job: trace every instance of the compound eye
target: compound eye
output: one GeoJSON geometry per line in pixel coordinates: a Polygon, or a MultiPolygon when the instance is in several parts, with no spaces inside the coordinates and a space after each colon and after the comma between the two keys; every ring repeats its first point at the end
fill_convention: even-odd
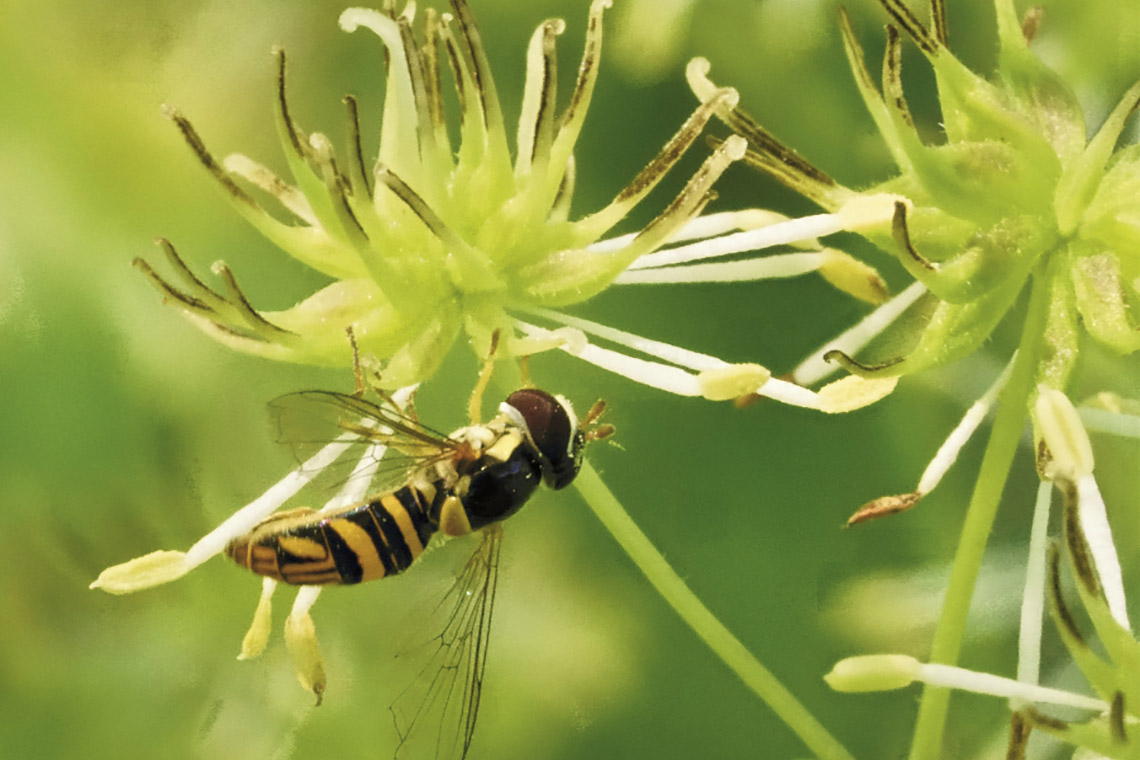
{"type": "Polygon", "coordinates": [[[560,401],[549,393],[536,389],[522,389],[511,394],[505,403],[517,410],[525,423],[531,439],[549,468],[544,479],[550,487],[557,489],[568,485],[576,475],[580,466],[581,437],[571,411],[560,401]]]}

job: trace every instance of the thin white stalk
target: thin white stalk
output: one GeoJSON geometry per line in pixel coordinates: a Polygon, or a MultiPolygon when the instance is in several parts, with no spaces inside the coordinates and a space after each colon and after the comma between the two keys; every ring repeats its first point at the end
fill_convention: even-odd
{"type": "Polygon", "coordinates": [[[809,241],[844,230],[844,218],[838,214],[819,214],[789,220],[756,229],[726,235],[645,255],[636,260],[628,269],[632,270],[657,267],[709,259],[739,253],[754,251],[775,246],[809,241]]]}
{"type": "Polygon", "coordinates": [[[222,551],[232,539],[248,532],[262,520],[277,509],[328,466],[338,459],[358,436],[352,433],[345,433],[321,449],[301,466],[291,472],[252,502],[236,512],[191,547],[185,555],[186,571],[193,568],[222,551]]]}
{"type": "Polygon", "coordinates": [[[1131,631],[1127,608],[1123,577],[1103,499],[1092,473],[1077,478],[1077,494],[1081,526],[1095,562],[1109,609],[1114,619],[1127,631],[1131,631]]]}
{"type": "Polygon", "coordinates": [[[305,585],[300,587],[295,598],[290,614],[290,617],[298,619],[307,614],[321,593],[322,587],[318,586],[305,585]]]}
{"type": "Polygon", "coordinates": [[[776,255],[742,261],[711,263],[646,269],[624,272],[615,280],[615,284],[669,284],[715,282],[742,282],[795,277],[818,271],[827,259],[827,254],[820,252],[801,252],[776,255]]]}
{"type": "Polygon", "coordinates": [[[809,389],[787,381],[772,377],[761,388],[756,391],[758,394],[789,405],[817,410],[821,408],[819,395],[809,389]]]}
{"type": "MultiPolygon", "coordinates": [[[[742,210],[713,213],[697,217],[686,223],[670,236],[668,242],[673,243],[713,237],[740,230],[750,230],[786,220],[789,217],[763,209],[746,209],[742,210]]],[[[603,253],[621,249],[633,242],[640,233],[635,232],[596,242],[588,246],[586,250],[592,253],[603,253]]]]}
{"type": "Polygon", "coordinates": [[[688,369],[701,371],[726,367],[728,363],[718,358],[651,339],[594,322],[543,308],[523,308],[519,311],[575,328],[617,344],[688,369]]]}
{"type": "Polygon", "coordinates": [[[812,385],[830,376],[839,370],[838,366],[823,360],[823,356],[828,350],[839,349],[850,355],[854,355],[898,318],[926,292],[926,288],[917,280],[904,290],[877,308],[856,324],[807,357],[792,373],[792,378],[796,383],[807,386],[812,385]]]}
{"type": "Polygon", "coordinates": [[[380,444],[371,444],[365,451],[338,493],[327,502],[321,511],[331,511],[361,502],[365,499],[380,462],[386,452],[387,446],[380,444]]]}
{"type": "Polygon", "coordinates": [[[930,493],[957,459],[962,448],[970,439],[992,407],[1010,375],[1016,356],[1016,351],[1003,370],[981,397],[972,404],[958,424],[943,443],[921,476],[916,492],[923,495],[930,493]]]}
{"type": "Polygon", "coordinates": [[[1098,699],[1061,690],[1021,682],[987,673],[983,673],[953,666],[937,664],[922,664],[919,679],[927,684],[1011,699],[1020,699],[1030,703],[1042,703],[1106,712],[1111,708],[1107,703],[1098,699]]]}
{"type": "MultiPolygon", "coordinates": [[[[1023,683],[1037,685],[1040,677],[1041,641],[1042,636],[1049,518],[1053,486],[1050,481],[1042,481],[1038,487],[1031,527],[1028,556],[1026,563],[1025,583],[1022,599],[1019,635],[1017,680],[1023,683]]],[[[1028,705],[1024,701],[1014,699],[1011,703],[1011,710],[1017,710],[1028,705]]]]}

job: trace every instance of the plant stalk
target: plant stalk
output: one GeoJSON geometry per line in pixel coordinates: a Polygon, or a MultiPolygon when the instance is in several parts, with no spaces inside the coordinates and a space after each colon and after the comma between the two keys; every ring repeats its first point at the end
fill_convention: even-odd
{"type": "MultiPolygon", "coordinates": [[[[1000,395],[998,408],[957,546],[943,606],[931,649],[930,662],[947,665],[957,665],[965,632],[967,615],[988,540],[1026,421],[1029,415],[1029,400],[1034,388],[1051,282],[1048,268],[1040,265],[1035,273],[1019,349],[1010,379],[1000,395]]],[[[938,760],[941,756],[950,692],[946,687],[924,686],[912,741],[910,760],[938,760]]]]}
{"type": "Polygon", "coordinates": [[[761,664],[733,634],[714,616],[685,583],[632,520],[617,499],[587,461],[574,481],[583,498],[629,556],[679,616],[713,651],[804,743],[819,760],[853,760],[853,756],[838,742],[768,669],[761,664]]]}

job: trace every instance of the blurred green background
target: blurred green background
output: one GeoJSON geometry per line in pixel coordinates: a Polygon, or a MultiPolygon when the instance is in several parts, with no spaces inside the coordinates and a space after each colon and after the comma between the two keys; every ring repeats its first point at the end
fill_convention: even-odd
{"type": "MultiPolygon", "coordinates": [[[[159,255],[152,238],[167,236],[199,272],[225,258],[257,306],[281,309],[316,288],[320,278],[282,255],[237,217],[158,109],[165,102],[183,109],[218,156],[237,150],[283,170],[272,122],[274,43],[290,53],[292,111],[302,126],[341,138],[342,94],[357,93],[374,125],[380,96],[380,47],[367,35],[345,36],[335,25],[342,5],[325,1],[91,2],[5,0],[0,25],[0,504],[0,758],[115,757],[390,757],[394,741],[387,707],[405,684],[392,674],[391,653],[405,640],[412,600],[445,581],[447,562],[433,558],[401,580],[326,593],[314,611],[330,675],[326,703],[317,710],[295,682],[278,632],[261,661],[234,661],[258,594],[259,581],[218,559],[171,586],[120,598],[86,590],[100,569],[158,548],[183,549],[282,475],[292,460],[272,442],[263,406],[278,394],[305,388],[351,389],[351,373],[286,366],[238,355],[209,340],[161,301],[129,261],[159,255]]],[[[630,513],[707,605],[860,758],[894,758],[905,754],[917,691],[858,697],[831,693],[819,678],[838,657],[876,649],[925,655],[941,588],[982,444],[975,440],[939,491],[912,514],[844,532],[840,527],[854,507],[879,495],[910,490],[930,455],[998,366],[983,355],[911,383],[874,408],[835,419],[767,403],[744,410],[655,393],[558,355],[536,359],[535,380],[586,405],[599,395],[609,401],[620,447],[596,446],[590,455],[630,513]]],[[[679,621],[573,493],[544,494],[508,524],[483,709],[470,758],[803,757],[800,744],[679,621]]],[[[602,77],[580,145],[576,215],[599,208],[647,162],[695,106],[682,72],[692,55],[709,56],[715,81],[739,87],[746,108],[818,166],[858,187],[889,176],[890,167],[846,70],[831,0],[617,0],[608,17],[602,77]]],[[[735,361],[759,361],[780,373],[867,311],[812,278],[777,283],[617,289],[576,310],[583,316],[735,361]]],[[[1094,125],[1140,72],[1140,13],[1132,0],[1049,2],[1037,47],[1078,89],[1094,125]]],[[[1021,452],[978,597],[965,665],[1011,675],[1022,556],[1035,480],[1026,451],[1021,452]]],[[[560,59],[568,87],[580,53],[587,1],[472,0],[508,114],[517,114],[528,35],[548,15],[567,18],[560,59]]],[[[955,700],[949,757],[996,756],[1006,733],[1001,703],[965,695],[955,700]]],[[[461,347],[419,398],[425,420],[445,430],[460,424],[476,363],[461,347]]],[[[991,70],[995,39],[988,2],[950,3],[952,46],[975,70],[991,70]]],[[[734,167],[719,185],[718,209],[760,205],[799,215],[811,207],[747,168],[734,167]]],[[[905,53],[912,108],[934,129],[929,72],[909,45],[905,53]]],[[[872,0],[847,3],[872,61],[879,56],[885,14],[872,0]]],[[[1097,439],[1099,464],[1136,471],[1136,447],[1097,439]]],[[[1135,505],[1135,477],[1101,480],[1110,504],[1135,505]]],[[[640,210],[642,223],[663,207],[686,175],[684,168],[640,210]]],[[[899,288],[907,280],[878,253],[857,247],[899,288]]],[[[1121,538],[1126,566],[1135,569],[1136,530],[1121,538]]],[[[1116,383],[1135,388],[1136,362],[1116,383]]],[[[276,629],[290,601],[279,595],[276,629]]],[[[1093,359],[1096,371],[1121,365],[1093,359]]]]}

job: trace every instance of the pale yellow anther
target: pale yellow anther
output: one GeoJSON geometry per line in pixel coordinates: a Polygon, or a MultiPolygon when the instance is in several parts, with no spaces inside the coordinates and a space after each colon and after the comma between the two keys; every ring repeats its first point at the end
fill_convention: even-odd
{"type": "Polygon", "coordinates": [[[723,401],[736,399],[757,392],[771,377],[771,372],[763,366],[756,364],[736,364],[721,368],[702,371],[698,376],[698,382],[702,396],[706,399],[714,401],[723,401]]]}
{"type": "Polygon", "coordinates": [[[300,615],[292,614],[287,618],[285,628],[285,640],[299,681],[305,689],[311,691],[317,696],[317,703],[320,704],[326,684],[322,658],[312,619],[309,614],[305,613],[300,615]]]}
{"type": "Polygon", "coordinates": [[[250,627],[244,637],[242,643],[241,652],[236,659],[242,660],[255,658],[261,654],[266,648],[271,629],[271,596],[276,584],[270,579],[265,579],[266,581],[261,595],[250,627]]]}
{"type": "Polygon", "coordinates": [[[896,654],[858,656],[844,659],[836,663],[824,679],[831,688],[837,691],[850,693],[884,691],[903,688],[914,682],[921,674],[922,664],[913,657],[896,654]]]}
{"type": "Polygon", "coordinates": [[[869,304],[878,305],[886,301],[890,295],[885,282],[876,269],[844,252],[829,248],[822,251],[824,258],[819,270],[820,275],[835,288],[869,304]]]}
{"type": "Polygon", "coordinates": [[[1092,473],[1094,464],[1091,444],[1075,408],[1063,392],[1044,386],[1039,386],[1035,409],[1039,433],[1048,447],[1052,458],[1047,467],[1046,477],[1075,481],[1081,477],[1092,473]]]}
{"type": "Polygon", "coordinates": [[[106,569],[88,587],[92,589],[100,589],[113,594],[125,594],[163,584],[178,579],[192,569],[184,552],[178,551],[159,550],[106,569]]]}
{"type": "Polygon", "coordinates": [[[820,410],[826,413],[845,413],[865,407],[878,401],[891,393],[897,385],[898,377],[874,378],[864,378],[852,375],[828,384],[819,390],[818,394],[820,410]]]}
{"type": "Polygon", "coordinates": [[[913,209],[913,203],[904,196],[883,193],[870,195],[856,195],[844,204],[837,212],[841,222],[842,229],[853,232],[863,232],[877,230],[889,231],[895,214],[895,203],[900,202],[904,203],[909,211],[913,209]]]}

